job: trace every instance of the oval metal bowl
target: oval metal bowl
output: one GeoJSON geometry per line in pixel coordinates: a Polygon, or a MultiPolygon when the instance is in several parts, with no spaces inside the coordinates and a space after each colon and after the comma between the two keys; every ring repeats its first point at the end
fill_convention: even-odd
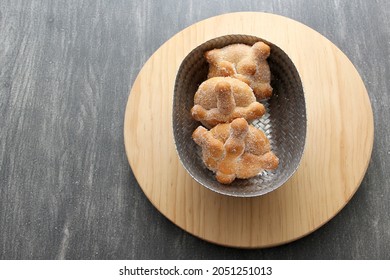
{"type": "Polygon", "coordinates": [[[175,83],[173,102],[173,113],[172,117],[174,140],[179,158],[187,172],[199,183],[205,187],[220,194],[238,197],[253,197],[263,195],[276,189],[286,182],[298,168],[304,149],[306,134],[306,111],[304,94],[299,74],[293,63],[284,51],[272,43],[257,37],[245,35],[227,35],[207,41],[190,52],[183,61],[178,71],[175,83]],[[271,85],[273,89],[273,95],[268,101],[262,101],[266,108],[266,114],[260,119],[253,121],[252,125],[263,130],[269,138],[273,151],[279,159],[279,167],[273,171],[265,171],[250,179],[237,179],[228,185],[221,184],[216,180],[213,172],[207,169],[201,158],[201,150],[192,139],[192,133],[201,124],[192,118],[190,111],[194,103],[194,95],[201,83],[207,79],[208,64],[204,57],[206,51],[236,43],[251,45],[259,41],[263,41],[271,47],[271,51],[268,61],[271,72],[271,85]]]}

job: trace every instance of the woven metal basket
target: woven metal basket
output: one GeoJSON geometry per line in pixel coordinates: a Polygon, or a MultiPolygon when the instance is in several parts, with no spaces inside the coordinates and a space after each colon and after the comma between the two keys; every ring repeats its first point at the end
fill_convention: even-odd
{"type": "Polygon", "coordinates": [[[299,75],[293,63],[284,51],[275,45],[258,37],[243,35],[229,35],[213,39],[202,44],[189,53],[183,61],[177,74],[174,91],[173,106],[173,127],[174,139],[179,158],[187,172],[200,184],[211,190],[221,194],[239,197],[251,197],[263,195],[278,188],[286,182],[298,168],[303,153],[306,136],[306,113],[304,93],[299,75]],[[250,179],[237,179],[228,185],[221,184],[216,180],[213,172],[207,169],[201,158],[201,148],[195,144],[191,137],[194,130],[201,124],[192,118],[190,111],[194,103],[194,95],[201,83],[207,79],[208,64],[204,57],[206,51],[216,48],[221,48],[230,44],[241,43],[251,45],[259,41],[263,41],[271,47],[271,51],[268,61],[271,72],[271,85],[273,89],[273,95],[268,101],[261,101],[266,108],[266,114],[260,119],[253,121],[252,125],[264,131],[270,141],[272,150],[279,159],[279,167],[272,171],[265,171],[250,179]]]}

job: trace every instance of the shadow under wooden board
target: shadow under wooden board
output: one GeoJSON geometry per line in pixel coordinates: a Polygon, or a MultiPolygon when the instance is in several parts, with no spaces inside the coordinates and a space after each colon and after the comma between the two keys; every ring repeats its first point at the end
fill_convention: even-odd
{"type": "Polygon", "coordinates": [[[357,71],[347,57],[330,41],[314,30],[296,21],[277,15],[254,12],[244,12],[221,15],[198,22],[175,35],[160,47],[144,65],[132,87],[125,113],[124,128],[125,148],[132,169],[139,184],[147,197],[158,210],[179,227],[200,238],[219,245],[246,248],[265,248],[291,242],[312,232],[334,217],[349,201],[361,183],[369,163],[373,144],[373,114],[365,87],[357,71]],[[305,150],[298,170],[284,185],[272,192],[256,198],[241,198],[224,196],[210,191],[193,180],[180,163],[174,144],[172,126],[172,104],[175,80],[180,64],[190,51],[210,39],[229,34],[243,34],[256,36],[273,43],[283,49],[294,63],[301,77],[305,95],[307,116],[307,130],[305,150]]]}

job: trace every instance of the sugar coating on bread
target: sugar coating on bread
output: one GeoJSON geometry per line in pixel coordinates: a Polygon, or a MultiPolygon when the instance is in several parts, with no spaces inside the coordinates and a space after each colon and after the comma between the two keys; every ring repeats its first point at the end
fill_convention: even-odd
{"type": "Polygon", "coordinates": [[[237,178],[242,179],[247,179],[256,176],[265,169],[270,170],[276,169],[279,163],[278,159],[272,151],[269,141],[265,134],[260,130],[251,125],[243,118],[238,118],[227,124],[220,124],[209,130],[200,126],[193,132],[192,139],[202,148],[202,158],[207,168],[214,172],[218,181],[223,184],[229,184],[237,178]]]}
{"type": "Polygon", "coordinates": [[[270,47],[266,44],[262,42],[258,42],[251,46],[243,44],[232,44],[220,49],[214,49],[206,52],[205,57],[209,64],[209,69],[208,78],[217,77],[233,77],[247,83],[253,90],[255,95],[260,99],[264,99],[269,98],[272,94],[272,88],[270,84],[271,76],[270,70],[267,59],[270,54],[270,47]]]}
{"type": "Polygon", "coordinates": [[[257,101],[251,88],[245,83],[237,79],[229,77],[214,77],[203,82],[199,87],[194,97],[194,106],[191,110],[192,117],[196,120],[202,122],[203,125],[209,128],[221,123],[227,123],[232,121],[237,118],[244,118],[250,122],[264,115],[265,109],[263,105],[257,101]]]}

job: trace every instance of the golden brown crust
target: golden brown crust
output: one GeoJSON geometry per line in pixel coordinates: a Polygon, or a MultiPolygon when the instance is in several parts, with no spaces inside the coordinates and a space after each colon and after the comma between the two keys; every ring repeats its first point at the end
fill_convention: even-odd
{"type": "Polygon", "coordinates": [[[272,94],[272,88],[270,84],[271,75],[267,59],[270,53],[270,47],[266,44],[262,42],[258,42],[251,46],[243,44],[232,44],[220,49],[214,49],[205,53],[205,57],[209,64],[209,69],[208,78],[217,77],[225,77],[229,76],[240,80],[248,84],[253,90],[255,95],[260,99],[269,98],[272,94]]]}
{"type": "Polygon", "coordinates": [[[191,110],[191,113],[194,119],[201,122],[205,126],[210,128],[220,123],[228,123],[237,118],[244,118],[248,121],[254,120],[262,116],[265,112],[265,108],[261,103],[257,102],[252,90],[249,86],[240,80],[229,77],[215,77],[207,80],[200,85],[194,97],[194,106],[191,110]]]}
{"type": "Polygon", "coordinates": [[[227,124],[220,124],[216,126],[209,131],[203,127],[199,126],[194,132],[192,136],[194,140],[202,149],[202,158],[208,168],[216,173],[216,179],[223,184],[230,184],[235,178],[246,179],[258,175],[263,169],[271,170],[277,168],[279,161],[272,151],[270,146],[269,141],[263,132],[248,124],[244,118],[238,118],[227,124]]]}

